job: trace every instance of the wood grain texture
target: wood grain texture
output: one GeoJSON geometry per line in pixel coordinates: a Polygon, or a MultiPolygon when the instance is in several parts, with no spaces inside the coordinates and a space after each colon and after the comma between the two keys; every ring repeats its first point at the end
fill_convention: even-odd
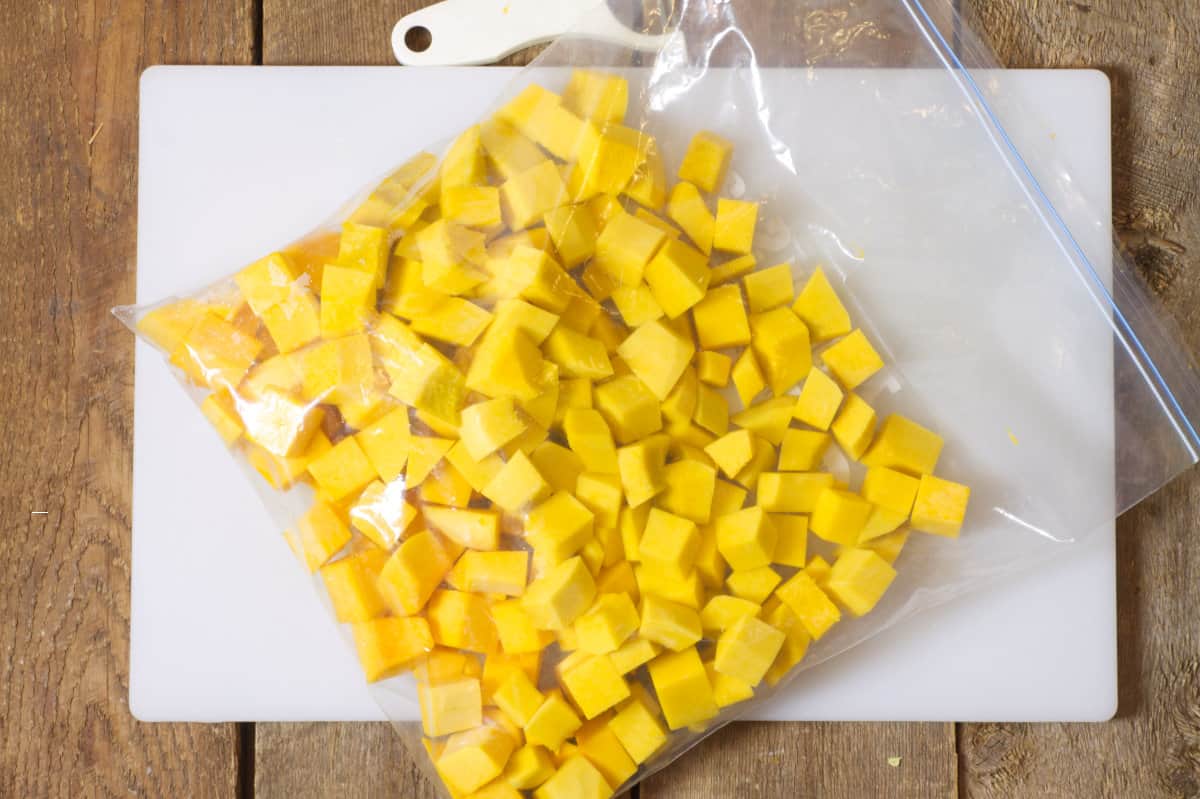
{"type": "MultiPolygon", "coordinates": [[[[392,28],[401,17],[430,4],[433,0],[263,0],[263,63],[273,65],[396,65],[389,38],[392,28]]],[[[533,47],[515,53],[498,63],[516,65],[528,63],[543,48],[533,47]]]]}
{"type": "Polygon", "coordinates": [[[236,778],[236,743],[233,725],[149,725],[134,721],[128,709],[129,554],[133,339],[108,313],[109,306],[134,300],[138,78],[143,67],[160,62],[247,62],[253,41],[249,2],[86,2],[0,3],[0,263],[0,439],[5,442],[0,461],[0,727],[0,795],[8,797],[77,796],[231,796],[236,778]]]}
{"type": "Polygon", "coordinates": [[[953,724],[845,723],[779,723],[747,722],[732,724],[709,737],[661,773],[640,784],[641,799],[691,799],[695,797],[750,797],[802,799],[889,797],[954,799],[957,795],[953,724]],[[889,765],[889,758],[900,757],[898,765],[889,765]]]}
{"type": "MultiPolygon", "coordinates": [[[[1200,797],[1200,611],[1200,551],[1196,510],[1200,505],[1200,476],[1193,470],[1123,517],[1118,524],[1118,633],[1120,697],[1117,719],[1103,725],[962,725],[960,731],[961,792],[964,797],[1200,797]]],[[[1017,0],[968,0],[964,6],[969,21],[1009,67],[1100,67],[1110,76],[1113,88],[1114,225],[1132,263],[1180,326],[1180,333],[1193,351],[1200,351],[1200,169],[1200,98],[1194,90],[1200,71],[1200,6],[1166,0],[1090,0],[1084,3],[1017,0]]]]}
{"type": "MultiPolygon", "coordinates": [[[[289,799],[302,796],[321,797],[343,796],[363,799],[403,797],[407,799],[440,799],[440,795],[407,749],[403,739],[386,723],[336,724],[256,724],[255,799],[289,799]]],[[[414,754],[422,759],[426,756],[423,751],[414,754]]]]}

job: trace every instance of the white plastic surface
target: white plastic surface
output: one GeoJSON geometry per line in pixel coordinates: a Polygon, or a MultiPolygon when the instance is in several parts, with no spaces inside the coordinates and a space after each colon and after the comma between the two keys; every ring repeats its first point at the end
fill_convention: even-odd
{"type": "MultiPolygon", "coordinates": [[[[189,721],[381,719],[349,649],[243,475],[153,349],[139,342],[136,364],[130,707],[140,719],[189,721]]],[[[147,71],[142,84],[139,209],[138,302],[201,286],[319,223],[347,196],[416,149],[444,138],[473,121],[513,73],[503,69],[276,68],[160,67],[147,71]],[[347,127],[339,109],[375,107],[374,125],[347,127]]],[[[1112,716],[1116,703],[1114,535],[1110,526],[1073,557],[924,614],[801,676],[769,709],[774,719],[980,720],[1099,720],[1112,716]]],[[[1046,127],[1017,126],[1009,131],[1021,147],[1057,149],[1104,220],[1110,216],[1109,87],[1101,73],[1010,71],[996,76],[1022,94],[1046,127]]],[[[847,72],[843,86],[831,72],[803,102],[843,104],[813,139],[854,136],[854,74],[847,72]]],[[[1111,373],[1102,370],[1062,389],[1082,397],[1111,395],[1111,373]]],[[[1110,231],[1080,229],[1082,243],[1095,263],[1107,264],[1110,231]]],[[[836,210],[838,186],[821,186],[819,159],[813,159],[809,188],[836,210]]],[[[939,213],[914,199],[905,214],[939,213]]],[[[1000,259],[1006,252],[975,253],[974,259],[1000,259]]],[[[787,71],[763,73],[787,86],[787,71]]],[[[1099,412],[1083,400],[1079,413],[1099,412]]]]}
{"type": "Polygon", "coordinates": [[[471,65],[492,63],[520,49],[548,41],[574,28],[577,18],[595,8],[599,13],[593,16],[586,35],[593,39],[637,49],[653,49],[659,45],[661,37],[635,32],[616,19],[606,4],[597,0],[444,0],[413,12],[400,19],[393,28],[391,40],[394,54],[400,64],[418,66],[471,65]],[[418,51],[410,48],[406,40],[409,30],[424,28],[429,34],[428,48],[418,51]]]}

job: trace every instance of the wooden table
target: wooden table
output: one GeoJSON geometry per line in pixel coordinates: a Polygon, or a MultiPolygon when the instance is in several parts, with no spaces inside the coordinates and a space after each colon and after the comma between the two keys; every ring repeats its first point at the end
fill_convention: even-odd
{"type": "MultiPolygon", "coordinates": [[[[163,63],[292,64],[390,64],[385,32],[401,14],[423,3],[399,0],[8,0],[0,11],[0,442],[0,796],[364,796],[425,797],[435,794],[383,725],[292,724],[156,725],[135,722],[126,707],[133,339],[108,316],[108,307],[134,299],[138,74],[147,66],[163,63]]],[[[1119,527],[1120,709],[1108,724],[737,724],[715,736],[638,790],[642,797],[1139,797],[1200,797],[1200,476],[1193,470],[1122,518],[1119,527]]],[[[1114,81],[1114,223],[1136,266],[1182,327],[1184,340],[1200,351],[1200,190],[1200,3],[1165,0],[964,0],[963,11],[1008,67],[1102,67],[1114,81]]]]}

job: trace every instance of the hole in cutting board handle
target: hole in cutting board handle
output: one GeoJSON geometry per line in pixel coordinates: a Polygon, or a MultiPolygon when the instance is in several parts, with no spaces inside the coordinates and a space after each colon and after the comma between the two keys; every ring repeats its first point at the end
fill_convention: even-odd
{"type": "Polygon", "coordinates": [[[432,45],[432,35],[429,29],[420,25],[409,28],[404,35],[404,41],[405,45],[410,51],[418,53],[425,52],[432,45]]]}

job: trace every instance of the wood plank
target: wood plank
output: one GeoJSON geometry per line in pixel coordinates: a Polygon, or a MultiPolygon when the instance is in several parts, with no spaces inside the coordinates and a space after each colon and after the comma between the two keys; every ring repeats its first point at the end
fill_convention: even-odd
{"type": "Polygon", "coordinates": [[[415,724],[412,736],[400,737],[387,723],[341,724],[273,724],[256,724],[255,799],[287,799],[300,796],[338,796],[370,798],[401,797],[408,799],[442,799],[434,785],[426,776],[417,760],[426,758],[423,750],[410,756],[405,740],[419,740],[415,724]]]}
{"type": "Polygon", "coordinates": [[[254,46],[249,0],[58,2],[5,4],[0,9],[0,156],[0,288],[0,439],[5,442],[0,467],[0,690],[0,796],[231,796],[236,786],[236,738],[234,725],[149,725],[134,721],[128,709],[129,552],[133,339],[108,313],[109,307],[134,299],[138,77],[144,66],[165,61],[248,62],[254,46]]]}
{"type": "MultiPolygon", "coordinates": [[[[960,774],[963,797],[1055,796],[1174,797],[1200,796],[1200,632],[1194,622],[1200,613],[1200,598],[1194,590],[1200,575],[1200,548],[1195,546],[1196,510],[1200,501],[1200,476],[1193,470],[1125,516],[1118,523],[1118,637],[1120,693],[1117,719],[1102,725],[1060,724],[962,725],[960,732],[960,774]]],[[[1149,0],[1094,0],[1065,3],[1029,3],[1022,0],[969,0],[964,5],[968,19],[1008,67],[1101,67],[1113,83],[1114,225],[1138,272],[1179,324],[1184,340],[1194,352],[1200,351],[1200,205],[1196,200],[1200,179],[1200,99],[1193,88],[1200,63],[1200,43],[1195,36],[1200,6],[1149,0]]]]}
{"type": "MultiPolygon", "coordinates": [[[[263,0],[263,63],[275,65],[396,65],[390,40],[392,28],[402,16],[431,4],[431,0],[274,0],[263,0]]],[[[540,46],[519,51],[499,63],[514,65],[526,64],[542,50],[540,46]]]]}
{"type": "Polygon", "coordinates": [[[809,797],[858,799],[862,797],[889,796],[952,799],[957,796],[954,729],[952,724],[862,723],[780,723],[748,722],[732,724],[706,739],[665,770],[640,785],[641,799],[671,799],[689,797],[809,797]]]}

